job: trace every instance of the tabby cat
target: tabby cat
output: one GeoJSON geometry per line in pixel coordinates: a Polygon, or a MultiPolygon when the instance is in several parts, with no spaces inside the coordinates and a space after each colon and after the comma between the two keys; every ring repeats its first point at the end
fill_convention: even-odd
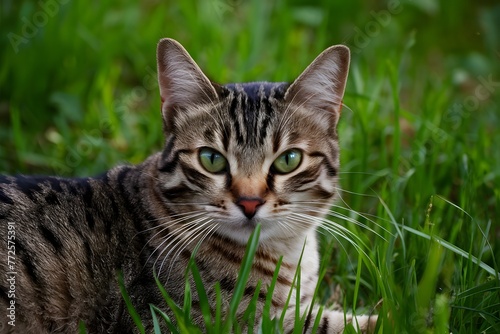
{"type": "MultiPolygon", "coordinates": [[[[259,245],[241,307],[243,313],[261,280],[256,319],[261,314],[267,289],[279,258],[283,259],[272,301],[273,312],[280,316],[302,253],[300,298],[302,311],[307,312],[318,277],[318,255],[315,229],[324,219],[338,190],[339,152],[336,125],[340,115],[350,58],[348,47],[335,45],[322,52],[292,84],[263,82],[220,85],[211,82],[179,43],[171,39],[161,39],[157,48],[158,73],[166,144],[164,149],[137,166],[118,166],[98,177],[73,179],[54,177],[0,176],[0,273],[1,333],[76,333],[82,320],[89,333],[127,333],[136,331],[119,289],[116,271],[123,271],[124,285],[148,332],[153,329],[149,304],[165,306],[154,277],[155,272],[172,298],[182,306],[186,266],[195,248],[199,244],[195,258],[209,295],[213,297],[215,283],[219,282],[224,298],[231,296],[248,239],[257,224],[262,224],[259,245]],[[13,304],[15,309],[15,323],[11,317],[13,304]]],[[[320,333],[340,333],[350,321],[362,332],[372,332],[377,317],[344,315],[344,312],[324,311],[319,322],[320,333]]],[[[293,297],[283,325],[286,333],[293,329],[295,306],[293,297]]],[[[193,294],[193,319],[203,327],[202,312],[197,307],[197,295],[193,294]]],[[[306,319],[304,332],[311,332],[317,312],[317,307],[306,319]]]]}

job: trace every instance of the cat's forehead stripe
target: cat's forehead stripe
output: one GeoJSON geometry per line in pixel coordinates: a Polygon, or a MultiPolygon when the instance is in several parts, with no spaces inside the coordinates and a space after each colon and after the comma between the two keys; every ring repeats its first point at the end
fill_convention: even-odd
{"type": "Polygon", "coordinates": [[[271,97],[280,98],[283,96],[285,91],[289,84],[285,82],[251,82],[249,83],[241,83],[235,84],[233,83],[225,85],[224,87],[232,91],[237,91],[246,95],[249,99],[258,100],[271,97]]]}
{"type": "Polygon", "coordinates": [[[262,146],[265,141],[271,121],[275,118],[275,112],[270,99],[278,99],[282,98],[288,84],[282,83],[254,82],[255,83],[231,84],[225,85],[225,88],[229,90],[232,100],[230,103],[229,114],[235,134],[236,140],[239,145],[250,145],[251,147],[262,146]]]}

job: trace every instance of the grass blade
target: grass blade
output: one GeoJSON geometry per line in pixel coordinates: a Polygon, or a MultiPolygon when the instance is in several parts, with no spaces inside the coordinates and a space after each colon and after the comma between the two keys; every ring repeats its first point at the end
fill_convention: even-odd
{"type": "Polygon", "coordinates": [[[118,281],[121,293],[127,307],[127,309],[133,320],[138,330],[141,334],[145,334],[145,329],[140,318],[140,317],[132,304],[131,300],[126,290],[123,279],[123,273],[120,271],[117,276],[118,281]]]}
{"type": "Polygon", "coordinates": [[[439,237],[435,236],[431,236],[427,234],[405,225],[399,225],[402,229],[428,240],[434,239],[436,242],[445,248],[461,256],[466,259],[470,259],[474,263],[484,270],[498,279],[500,279],[500,273],[482,261],[481,261],[476,257],[471,254],[448,242],[439,237]]]}
{"type": "Polygon", "coordinates": [[[272,299],[274,292],[275,287],[278,279],[279,273],[283,259],[282,255],[278,260],[270,285],[267,290],[266,299],[263,309],[262,318],[262,328],[269,328],[274,327],[270,312],[272,303],[272,299]]]}
{"type": "Polygon", "coordinates": [[[200,309],[204,320],[205,326],[207,333],[212,333],[212,329],[213,323],[211,313],[211,309],[208,296],[205,289],[202,279],[193,257],[192,257],[189,263],[189,267],[192,274],[195,285],[196,290],[198,294],[200,309]]]}
{"type": "Polygon", "coordinates": [[[255,288],[254,294],[242,318],[245,324],[247,324],[249,333],[254,333],[255,318],[257,306],[259,302],[259,298],[261,285],[261,281],[259,279],[259,281],[255,288]]]}
{"type": "Polygon", "coordinates": [[[233,295],[230,302],[229,311],[224,328],[224,332],[229,332],[233,326],[233,322],[236,317],[237,310],[240,302],[242,298],[251,269],[253,262],[254,257],[258,247],[261,226],[258,224],[249,239],[239,272],[238,277],[234,291],[233,295]]]}
{"type": "Polygon", "coordinates": [[[150,308],[153,320],[155,334],[161,333],[161,329],[160,328],[158,319],[156,315],[156,313],[160,314],[161,318],[162,317],[166,324],[169,330],[172,334],[179,334],[179,332],[177,328],[172,322],[168,316],[168,315],[164,313],[164,312],[153,305],[150,305],[150,308]]]}

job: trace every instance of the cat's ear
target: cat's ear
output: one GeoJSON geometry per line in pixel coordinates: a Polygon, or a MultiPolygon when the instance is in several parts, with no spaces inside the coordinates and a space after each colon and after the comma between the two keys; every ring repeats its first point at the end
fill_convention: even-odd
{"type": "Polygon", "coordinates": [[[297,106],[302,106],[314,110],[325,110],[332,114],[332,119],[335,125],[340,115],[345,87],[348,74],[350,59],[350,51],[345,45],[337,45],[328,48],[317,57],[288,88],[285,97],[286,101],[297,106]]]}
{"type": "Polygon", "coordinates": [[[181,110],[185,110],[198,105],[215,101],[217,98],[217,92],[214,86],[180,43],[170,38],[160,39],[157,48],[157,56],[158,76],[161,100],[162,100],[162,112],[165,124],[169,128],[173,123],[173,118],[176,111],[181,110]]]}

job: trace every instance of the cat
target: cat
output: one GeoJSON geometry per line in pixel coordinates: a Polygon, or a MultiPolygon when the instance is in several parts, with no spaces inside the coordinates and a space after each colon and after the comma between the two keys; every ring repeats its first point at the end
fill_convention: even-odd
{"type": "MultiPolygon", "coordinates": [[[[0,273],[0,308],[7,311],[0,321],[0,332],[33,333],[77,333],[80,320],[90,333],[127,333],[136,331],[119,289],[115,273],[122,271],[125,288],[148,333],[154,329],[149,304],[166,305],[155,281],[155,273],[173,299],[182,306],[186,266],[196,246],[195,262],[201,274],[209,296],[214,296],[214,285],[218,281],[224,297],[231,296],[248,239],[257,224],[261,225],[259,244],[241,306],[243,311],[253,295],[258,282],[262,282],[257,303],[257,320],[262,313],[266,292],[279,258],[283,258],[272,301],[272,312],[279,316],[289,293],[301,254],[300,309],[305,313],[311,301],[318,278],[319,257],[315,229],[322,222],[338,192],[339,150],[336,126],[340,116],[350,60],[349,48],[339,45],[325,49],[292,84],[260,82],[221,85],[211,82],[178,41],[166,38],[158,42],[157,57],[163,126],[166,137],[164,149],[135,166],[125,165],[116,167],[97,177],[72,179],[36,176],[0,176],[0,273]]],[[[362,332],[373,332],[377,316],[357,316],[324,309],[319,322],[319,333],[340,333],[350,321],[362,332]]],[[[203,326],[202,314],[197,307],[197,295],[193,293],[193,320],[203,326]]],[[[293,329],[295,311],[288,311],[283,324],[285,333],[293,329]]],[[[318,310],[316,306],[306,319],[304,332],[311,332],[318,310]]],[[[295,310],[293,297],[288,308],[295,310]]]]}

